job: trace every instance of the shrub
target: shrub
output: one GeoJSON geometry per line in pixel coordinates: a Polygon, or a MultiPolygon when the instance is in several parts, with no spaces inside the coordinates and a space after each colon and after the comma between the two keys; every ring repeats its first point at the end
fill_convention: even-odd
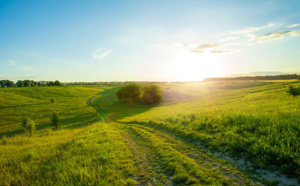
{"type": "Polygon", "coordinates": [[[144,87],[144,91],[141,99],[142,103],[147,104],[153,104],[158,103],[163,99],[163,95],[162,95],[160,87],[156,85],[149,85],[144,87]]]}
{"type": "Polygon", "coordinates": [[[7,144],[7,140],[6,135],[2,135],[2,143],[3,145],[7,144]]]}
{"type": "Polygon", "coordinates": [[[117,99],[121,101],[134,102],[138,102],[140,100],[141,90],[140,86],[136,84],[131,84],[121,87],[117,92],[117,99]]]}
{"type": "Polygon", "coordinates": [[[54,103],[55,101],[55,99],[53,98],[51,98],[51,102],[54,103]]]}
{"type": "Polygon", "coordinates": [[[291,85],[289,85],[288,88],[287,93],[293,96],[295,96],[300,95],[300,88],[299,87],[295,87],[291,85]]]}
{"type": "Polygon", "coordinates": [[[24,130],[29,136],[30,137],[32,136],[36,129],[35,124],[35,122],[29,118],[27,118],[23,119],[23,121],[22,126],[24,130]]]}
{"type": "Polygon", "coordinates": [[[60,128],[59,117],[59,113],[54,111],[51,117],[51,119],[52,125],[54,129],[59,129],[60,128]]]}

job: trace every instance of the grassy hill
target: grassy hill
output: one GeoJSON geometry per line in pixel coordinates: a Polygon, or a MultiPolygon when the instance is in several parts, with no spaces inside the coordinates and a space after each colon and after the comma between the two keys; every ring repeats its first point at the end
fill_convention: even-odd
{"type": "Polygon", "coordinates": [[[5,89],[0,89],[0,135],[6,135],[0,142],[0,185],[27,185],[64,184],[125,185],[149,184],[156,185],[186,184],[223,185],[297,184],[297,180],[293,178],[287,178],[283,174],[299,178],[300,166],[300,98],[289,96],[286,92],[288,84],[300,85],[297,81],[237,81],[235,82],[206,82],[161,84],[165,98],[162,103],[155,105],[146,105],[118,102],[114,96],[119,86],[91,86],[45,87],[5,89]],[[22,131],[21,124],[23,117],[29,117],[37,123],[37,132],[30,138],[22,131]],[[50,116],[54,109],[59,112],[62,129],[58,130],[51,130],[50,116]],[[50,101],[54,97],[54,104],[50,101]]]}

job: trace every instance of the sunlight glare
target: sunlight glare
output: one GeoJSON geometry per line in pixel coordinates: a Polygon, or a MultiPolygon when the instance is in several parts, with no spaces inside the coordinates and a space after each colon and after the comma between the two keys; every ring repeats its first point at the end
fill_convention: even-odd
{"type": "Polygon", "coordinates": [[[171,68],[170,67],[170,72],[173,77],[175,77],[175,81],[201,81],[206,78],[209,77],[215,77],[220,76],[221,72],[219,64],[219,61],[216,55],[210,54],[209,53],[197,54],[185,51],[180,51],[173,62],[171,68]]]}

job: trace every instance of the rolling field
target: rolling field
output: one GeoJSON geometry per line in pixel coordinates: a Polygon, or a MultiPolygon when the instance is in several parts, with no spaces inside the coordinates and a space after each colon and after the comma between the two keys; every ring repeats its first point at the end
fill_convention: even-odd
{"type": "Polygon", "coordinates": [[[236,81],[234,82],[204,82],[160,84],[165,98],[162,103],[150,106],[133,103],[124,103],[116,100],[115,93],[120,86],[92,86],[46,87],[0,89],[0,135],[4,136],[0,142],[0,185],[153,185],[297,185],[300,177],[300,98],[290,96],[286,93],[287,85],[292,84],[300,86],[298,81],[236,81]],[[21,127],[23,117],[29,117],[37,123],[37,130],[31,139],[24,133],[21,127]],[[54,109],[59,112],[62,126],[61,130],[51,130],[50,116],[54,109]],[[55,99],[54,104],[49,100],[55,99]]]}

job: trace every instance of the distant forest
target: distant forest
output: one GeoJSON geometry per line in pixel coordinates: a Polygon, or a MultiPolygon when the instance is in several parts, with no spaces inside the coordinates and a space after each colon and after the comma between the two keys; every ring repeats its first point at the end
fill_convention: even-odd
{"type": "Polygon", "coordinates": [[[6,80],[0,80],[0,88],[17,87],[27,87],[46,86],[56,86],[75,85],[117,85],[121,84],[122,85],[126,84],[139,83],[145,84],[162,83],[168,83],[166,82],[159,82],[141,81],[127,81],[123,82],[119,81],[105,82],[66,82],[62,83],[59,81],[58,80],[54,81],[43,81],[25,80],[19,80],[15,83],[14,81],[6,80]]]}
{"type": "MultiPolygon", "coordinates": [[[[76,85],[108,85],[127,84],[138,83],[147,84],[152,83],[150,84],[161,83],[169,83],[167,82],[162,82],[142,81],[127,81],[123,82],[119,81],[105,82],[68,82],[62,83],[58,80],[54,81],[44,81],[24,80],[19,80],[15,83],[14,81],[6,80],[0,80],[0,88],[13,87],[25,87],[46,86],[55,86],[76,85]]],[[[295,74],[288,74],[286,75],[279,75],[259,76],[250,76],[232,77],[228,77],[208,78],[204,79],[204,81],[223,81],[248,80],[289,80],[296,79],[300,80],[300,73],[299,75],[295,74]]]]}
{"type": "Polygon", "coordinates": [[[63,86],[64,84],[57,80],[55,81],[43,81],[25,80],[19,80],[15,83],[14,81],[6,80],[0,80],[0,88],[13,87],[27,87],[44,86],[63,86]]]}
{"type": "Polygon", "coordinates": [[[211,78],[207,78],[203,80],[205,81],[226,81],[243,80],[285,80],[300,79],[300,75],[294,74],[289,74],[285,75],[277,75],[259,76],[249,76],[233,77],[229,77],[211,78]]]}

